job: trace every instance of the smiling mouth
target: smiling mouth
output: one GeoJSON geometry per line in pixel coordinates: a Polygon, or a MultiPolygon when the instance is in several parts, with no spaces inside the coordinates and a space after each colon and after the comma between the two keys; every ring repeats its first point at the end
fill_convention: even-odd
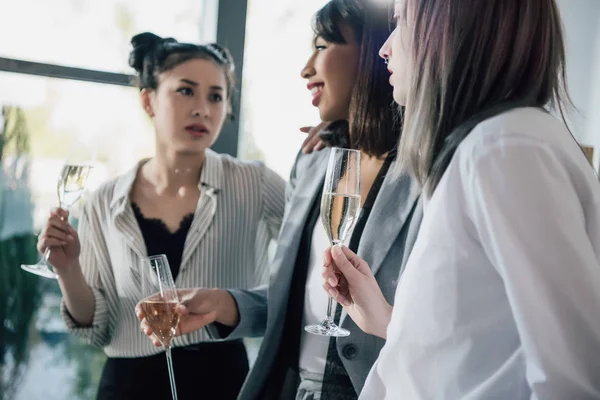
{"type": "Polygon", "coordinates": [[[318,84],[311,87],[310,90],[312,97],[312,102],[313,106],[317,106],[318,103],[322,94],[324,85],[322,84],[318,84]]]}

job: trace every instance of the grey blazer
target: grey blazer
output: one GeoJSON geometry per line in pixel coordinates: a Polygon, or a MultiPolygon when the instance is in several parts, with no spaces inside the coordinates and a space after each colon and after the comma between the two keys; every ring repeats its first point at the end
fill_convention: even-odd
{"type": "MultiPolygon", "coordinates": [[[[231,339],[243,337],[264,336],[256,361],[245,382],[238,399],[243,400],[259,399],[274,364],[276,353],[280,347],[293,271],[296,261],[301,235],[312,205],[324,181],[330,150],[325,150],[307,155],[299,155],[286,188],[286,208],[272,267],[269,287],[252,290],[229,290],[236,300],[240,314],[240,321],[237,327],[225,337],[219,336],[219,331],[214,325],[207,328],[213,338],[231,339]]],[[[394,174],[396,163],[393,163],[383,183],[364,228],[359,247],[358,254],[369,263],[386,299],[392,304],[400,271],[414,243],[422,215],[416,183],[410,177],[394,174]]],[[[382,339],[365,333],[343,312],[340,323],[351,332],[350,336],[337,339],[337,349],[356,391],[360,393],[369,371],[386,341],[382,339]]],[[[292,393],[279,396],[283,399],[294,398],[292,393]]]]}

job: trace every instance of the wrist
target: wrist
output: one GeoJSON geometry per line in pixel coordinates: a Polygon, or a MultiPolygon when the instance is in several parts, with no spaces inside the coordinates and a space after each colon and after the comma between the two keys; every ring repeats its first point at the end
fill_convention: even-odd
{"type": "Polygon", "coordinates": [[[56,274],[60,280],[65,281],[71,281],[79,278],[82,274],[78,259],[73,262],[61,268],[53,268],[56,274]]]}
{"type": "Polygon", "coordinates": [[[377,314],[378,318],[374,328],[375,328],[373,334],[387,340],[387,328],[391,320],[393,310],[393,306],[388,303],[388,302],[384,300],[381,308],[381,312],[377,314]]]}
{"type": "Polygon", "coordinates": [[[229,327],[235,327],[239,322],[239,313],[237,308],[237,304],[235,300],[231,294],[227,290],[221,289],[214,289],[215,291],[217,301],[216,314],[215,321],[229,327]]]}

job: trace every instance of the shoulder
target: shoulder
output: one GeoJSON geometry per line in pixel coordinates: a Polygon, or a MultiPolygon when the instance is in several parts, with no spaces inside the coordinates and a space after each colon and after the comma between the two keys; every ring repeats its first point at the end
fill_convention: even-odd
{"type": "Polygon", "coordinates": [[[480,161],[493,158],[509,162],[514,161],[536,152],[545,154],[553,158],[582,166],[582,161],[586,162],[577,143],[563,122],[545,111],[537,108],[518,108],[486,120],[477,125],[458,147],[455,158],[465,169],[480,161]]]}
{"type": "Polygon", "coordinates": [[[327,165],[330,153],[330,148],[326,148],[319,151],[314,151],[309,154],[305,154],[300,150],[297,156],[292,169],[292,178],[302,174],[306,170],[310,168],[315,165],[320,164],[327,165]]]}
{"type": "Polygon", "coordinates": [[[116,189],[123,180],[126,175],[120,175],[102,184],[90,194],[86,197],[86,209],[93,209],[97,210],[109,208],[113,201],[116,189]]]}
{"type": "Polygon", "coordinates": [[[225,181],[229,181],[237,179],[241,179],[260,180],[263,173],[266,167],[262,161],[243,161],[227,154],[220,154],[211,150],[207,150],[207,156],[212,157],[213,160],[220,165],[223,174],[223,178],[225,181]]]}
{"type": "Polygon", "coordinates": [[[234,191],[239,190],[257,192],[255,188],[261,188],[266,185],[269,187],[279,187],[282,193],[285,185],[284,180],[276,173],[270,169],[261,161],[243,161],[226,154],[218,154],[211,151],[208,155],[212,158],[213,165],[217,165],[221,175],[218,179],[221,181],[220,188],[234,191]]]}
{"type": "Polygon", "coordinates": [[[120,204],[123,198],[128,198],[130,191],[137,174],[140,165],[139,163],[126,172],[118,176],[103,183],[90,194],[86,196],[84,208],[88,213],[92,211],[103,214],[107,212],[112,208],[120,204]]]}

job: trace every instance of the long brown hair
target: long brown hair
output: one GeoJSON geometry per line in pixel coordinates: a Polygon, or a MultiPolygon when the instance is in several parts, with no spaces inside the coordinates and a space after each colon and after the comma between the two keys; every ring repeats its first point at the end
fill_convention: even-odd
{"type": "Polygon", "coordinates": [[[408,19],[413,33],[410,37],[412,51],[410,55],[413,73],[409,85],[403,131],[399,147],[399,159],[403,170],[410,171],[427,190],[429,194],[433,193],[448,166],[456,149],[469,132],[451,135],[455,129],[477,115],[503,104],[514,104],[538,107],[555,107],[564,116],[564,104],[571,104],[566,91],[565,48],[559,10],[554,0],[407,0],[408,19]]]}
{"type": "Polygon", "coordinates": [[[339,27],[344,23],[352,29],[354,38],[360,47],[360,57],[357,78],[352,93],[349,117],[349,126],[351,147],[362,150],[369,155],[379,157],[395,149],[400,135],[401,127],[397,121],[398,109],[393,100],[393,90],[389,83],[389,75],[383,61],[378,55],[379,50],[386,40],[390,33],[388,9],[386,5],[367,0],[332,0],[316,13],[313,28],[316,37],[320,37],[331,43],[346,43],[339,27]]]}

